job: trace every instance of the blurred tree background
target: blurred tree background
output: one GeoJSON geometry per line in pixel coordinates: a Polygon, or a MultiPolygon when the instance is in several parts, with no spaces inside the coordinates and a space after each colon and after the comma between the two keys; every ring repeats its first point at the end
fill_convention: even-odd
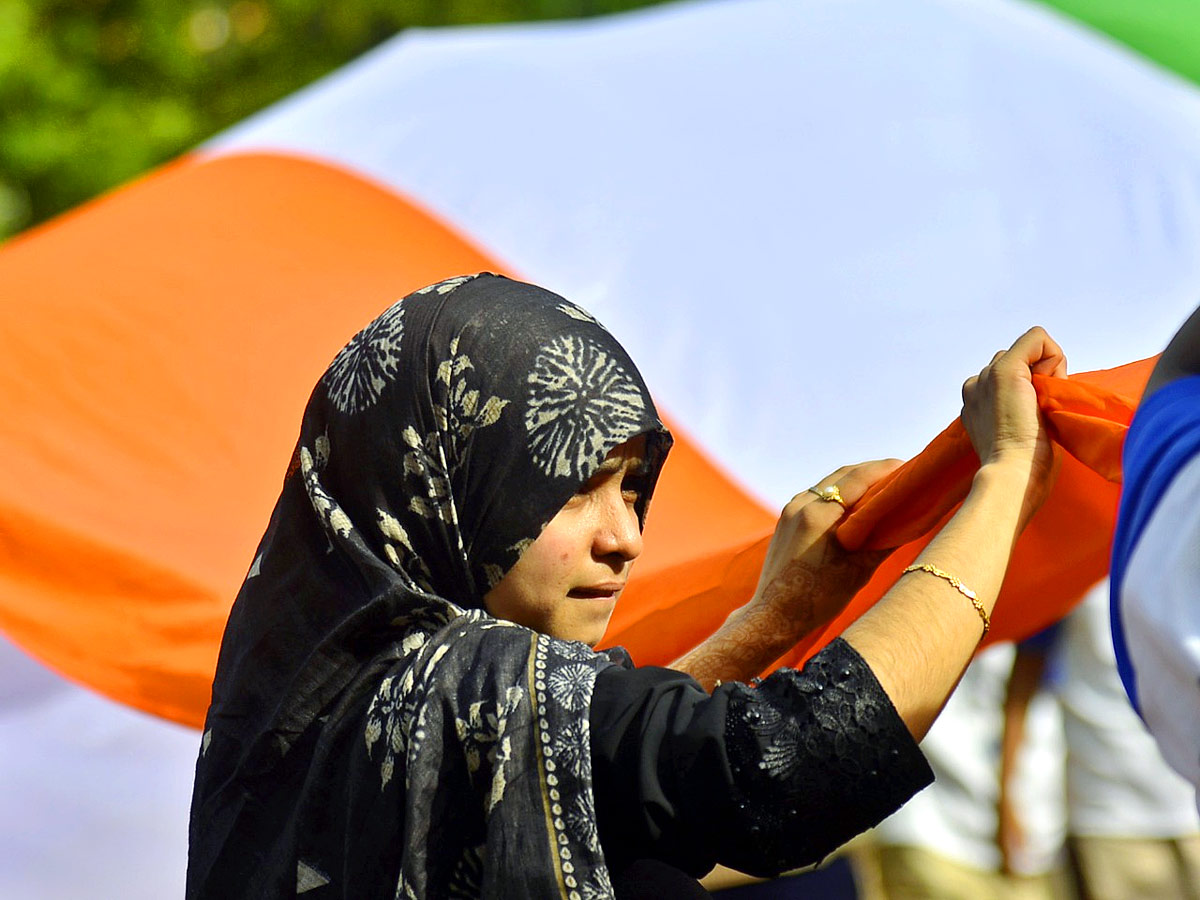
{"type": "Polygon", "coordinates": [[[189,3],[166,0],[0,0],[0,241],[123,182],[187,150],[208,137],[338,67],[405,28],[592,16],[644,6],[663,0],[201,0],[189,3]]]}

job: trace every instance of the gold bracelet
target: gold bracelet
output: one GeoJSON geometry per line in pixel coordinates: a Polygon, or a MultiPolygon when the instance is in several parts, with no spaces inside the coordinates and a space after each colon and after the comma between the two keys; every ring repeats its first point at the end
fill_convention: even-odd
{"type": "Polygon", "coordinates": [[[981,637],[986,636],[990,628],[990,618],[982,603],[978,598],[977,594],[956,577],[931,564],[913,564],[903,570],[902,575],[913,572],[925,572],[946,581],[969,600],[981,619],[983,626],[983,633],[981,637]]]}

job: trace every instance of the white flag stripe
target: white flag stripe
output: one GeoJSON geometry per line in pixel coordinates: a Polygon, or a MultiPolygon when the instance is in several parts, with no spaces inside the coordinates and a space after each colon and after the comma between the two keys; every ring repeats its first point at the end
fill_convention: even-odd
{"type": "Polygon", "coordinates": [[[957,412],[957,385],[1032,323],[1044,324],[1065,345],[1074,369],[1111,366],[1157,352],[1200,293],[1200,91],[1046,9],[1006,0],[806,3],[749,0],[672,6],[600,22],[408,33],[305,93],[214,140],[208,152],[280,148],[336,161],[414,197],[524,274],[593,309],[626,344],[666,408],[727,468],[773,505],[841,463],[881,455],[910,455],[957,412]]]}

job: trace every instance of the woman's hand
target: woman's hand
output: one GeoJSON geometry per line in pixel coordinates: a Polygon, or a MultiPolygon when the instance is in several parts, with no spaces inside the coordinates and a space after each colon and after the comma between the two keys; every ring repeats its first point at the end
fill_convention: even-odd
{"type": "MultiPolygon", "coordinates": [[[[797,638],[831,621],[866,583],[889,551],[846,551],[837,541],[833,531],[844,515],[842,507],[835,501],[822,499],[809,489],[794,497],[784,508],[769,546],[759,582],[751,603],[766,607],[786,618],[797,638]]],[[[892,472],[902,463],[898,459],[885,459],[840,468],[813,486],[818,490],[835,485],[847,507],[852,507],[875,482],[892,472]]]]}
{"type": "Polygon", "coordinates": [[[1009,350],[996,354],[989,365],[963,385],[963,422],[982,463],[961,506],[919,554],[914,563],[929,564],[957,579],[970,593],[935,573],[918,570],[899,579],[885,595],[844,631],[843,638],[862,655],[915,739],[922,740],[975,652],[1002,585],[1014,546],[1025,524],[1047,494],[1054,475],[1054,453],[1039,412],[1031,375],[1066,376],[1066,364],[1061,348],[1039,327],[1021,336],[1009,350]]]}
{"type": "MultiPolygon", "coordinates": [[[[805,490],[786,505],[776,527],[753,599],[732,612],[716,633],[670,665],[693,676],[708,690],[724,681],[744,681],[754,677],[791,648],[800,638],[833,619],[870,577],[888,551],[846,551],[837,541],[833,531],[845,513],[839,504],[805,490]]],[[[870,486],[899,466],[899,460],[883,460],[841,468],[814,486],[815,489],[836,486],[848,507],[858,501],[870,486]]]]}
{"type": "Polygon", "coordinates": [[[1022,521],[1027,521],[1048,494],[1056,468],[1053,446],[1045,430],[1031,378],[1034,373],[1064,378],[1067,373],[1065,357],[1061,348],[1041,327],[1034,327],[1019,338],[1008,351],[999,351],[987,366],[964,383],[962,420],[982,465],[1012,465],[1029,472],[1022,521]]]}

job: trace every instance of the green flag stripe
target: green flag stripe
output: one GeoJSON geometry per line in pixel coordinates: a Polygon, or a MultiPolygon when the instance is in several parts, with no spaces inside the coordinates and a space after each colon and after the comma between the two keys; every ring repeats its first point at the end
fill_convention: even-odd
{"type": "Polygon", "coordinates": [[[1196,83],[1200,83],[1200,0],[1035,0],[1080,20],[1122,42],[1149,58],[1196,83]]]}

